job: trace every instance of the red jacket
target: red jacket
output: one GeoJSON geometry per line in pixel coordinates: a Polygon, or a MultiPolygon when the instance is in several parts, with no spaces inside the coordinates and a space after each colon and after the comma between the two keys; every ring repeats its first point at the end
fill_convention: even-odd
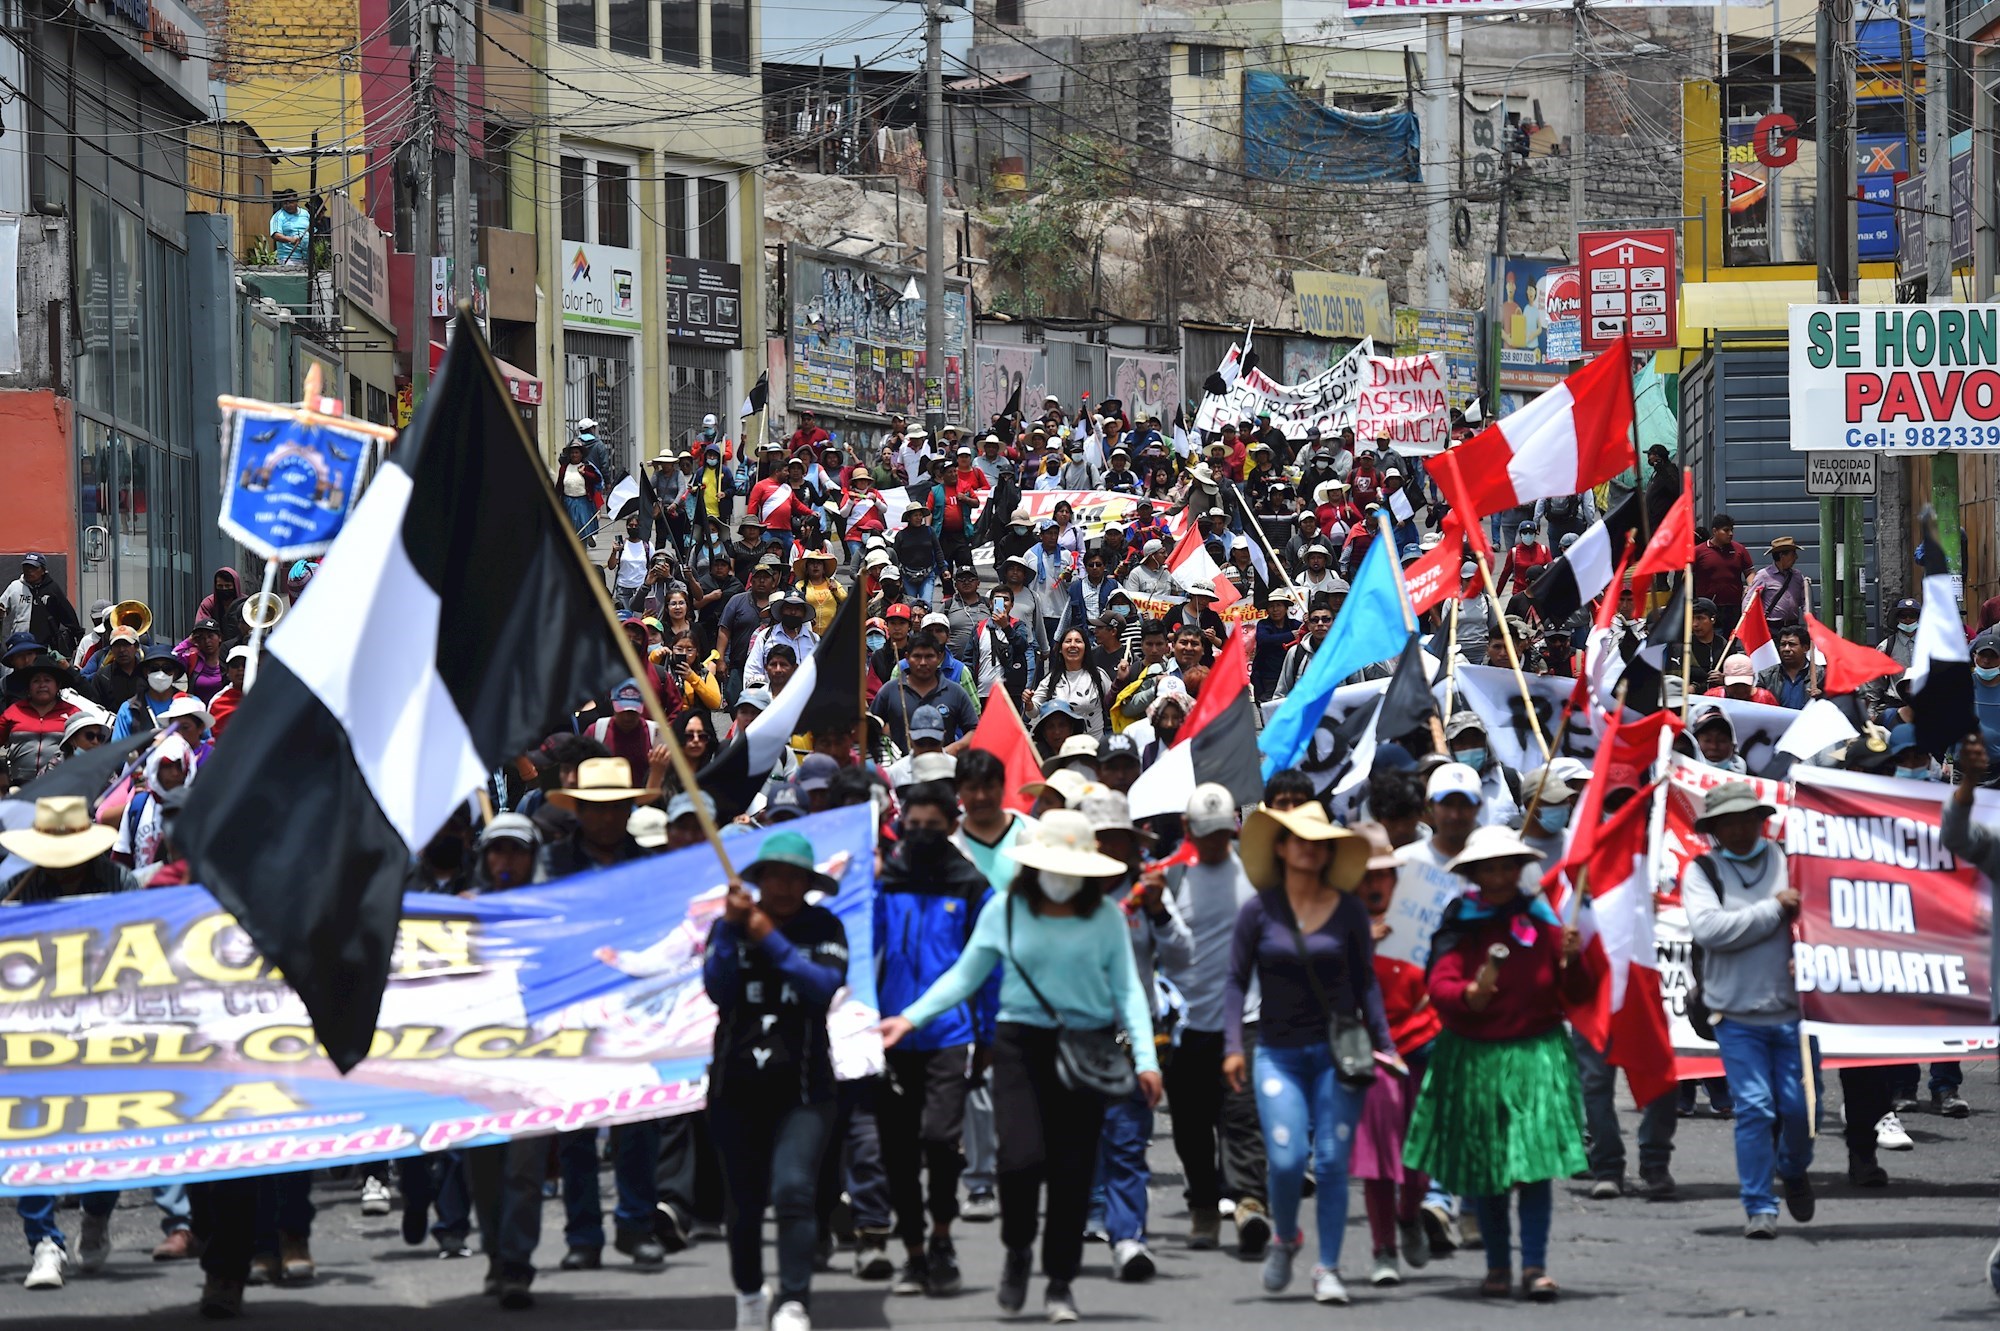
{"type": "Polygon", "coordinates": [[[1429,1002],[1424,971],[1412,963],[1376,954],[1373,959],[1376,979],[1382,993],[1386,1016],[1399,1053],[1407,1054],[1426,1045],[1436,1037],[1443,1027],[1435,1006],[1429,1002]]]}

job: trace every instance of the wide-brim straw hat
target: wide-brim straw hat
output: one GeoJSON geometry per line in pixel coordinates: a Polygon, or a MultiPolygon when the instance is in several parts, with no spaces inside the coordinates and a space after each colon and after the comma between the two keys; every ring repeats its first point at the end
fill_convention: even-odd
{"type": "Polygon", "coordinates": [[[1090,878],[1109,878],[1123,875],[1128,867],[1124,863],[1096,850],[1096,833],[1088,819],[1079,811],[1063,809],[1050,811],[1042,817],[1031,840],[1016,843],[1003,853],[1023,866],[1047,872],[1090,878]]]}
{"type": "Polygon", "coordinates": [[[629,762],[622,757],[586,758],[579,766],[576,787],[552,791],[547,799],[559,807],[574,809],[578,801],[594,803],[641,799],[652,793],[633,785],[629,762]]]}
{"type": "Polygon", "coordinates": [[[111,850],[119,836],[115,828],[96,823],[91,816],[88,802],[83,796],[53,796],[36,800],[32,827],[0,833],[0,847],[36,866],[48,869],[74,868],[111,850]]]}
{"type": "Polygon", "coordinates": [[[1358,885],[1365,873],[1371,849],[1367,839],[1330,821],[1322,805],[1312,801],[1282,813],[1260,804],[1245,820],[1240,835],[1239,854],[1248,878],[1259,890],[1281,885],[1284,873],[1274,848],[1280,830],[1307,840],[1333,842],[1332,852],[1322,873],[1323,885],[1346,892],[1358,885]]]}
{"type": "Polygon", "coordinates": [[[1511,829],[1501,826],[1485,826],[1476,829],[1468,838],[1464,849],[1448,863],[1447,867],[1451,872],[1463,874],[1471,867],[1481,863],[1506,860],[1540,862],[1542,854],[1528,845],[1511,829]]]}

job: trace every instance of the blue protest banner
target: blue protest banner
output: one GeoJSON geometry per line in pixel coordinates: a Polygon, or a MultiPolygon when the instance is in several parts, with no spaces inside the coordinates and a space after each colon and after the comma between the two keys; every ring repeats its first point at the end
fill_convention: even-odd
{"type": "Polygon", "coordinates": [[[319,556],[330,546],[372,472],[382,446],[380,428],[269,404],[224,398],[224,488],[219,524],[224,532],[267,559],[286,560],[319,556]]]}

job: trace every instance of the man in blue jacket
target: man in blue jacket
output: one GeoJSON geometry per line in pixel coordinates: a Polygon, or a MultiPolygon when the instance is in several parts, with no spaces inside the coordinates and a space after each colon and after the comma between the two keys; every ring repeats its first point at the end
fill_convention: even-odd
{"type": "MultiPolygon", "coordinates": [[[[950,1296],[963,1288],[949,1225],[958,1215],[957,1188],[962,1165],[959,1144],[964,1123],[968,1070],[991,1043],[998,998],[999,968],[977,1000],[913,1033],[887,1054],[888,1089],[879,1106],[878,1123],[898,1232],[909,1254],[891,1292],[900,1295],[950,1296]]],[[[957,827],[959,801],[949,781],[912,785],[904,794],[898,841],[885,855],[878,881],[874,928],[879,950],[877,985],[883,1014],[899,1014],[960,958],[981,908],[994,895],[985,876],[950,840],[957,827]]]]}

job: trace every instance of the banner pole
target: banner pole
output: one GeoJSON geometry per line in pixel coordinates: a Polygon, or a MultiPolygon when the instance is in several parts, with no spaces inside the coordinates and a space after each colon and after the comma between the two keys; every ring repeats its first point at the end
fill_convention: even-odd
{"type": "Polygon", "coordinates": [[[1504,606],[1499,597],[1490,564],[1483,549],[1474,551],[1488,598],[1497,617],[1509,663],[1523,697],[1527,716],[1542,753],[1545,766],[1552,752],[1535,708],[1535,701],[1520,663],[1518,653],[1507,626],[1504,606]]]}

